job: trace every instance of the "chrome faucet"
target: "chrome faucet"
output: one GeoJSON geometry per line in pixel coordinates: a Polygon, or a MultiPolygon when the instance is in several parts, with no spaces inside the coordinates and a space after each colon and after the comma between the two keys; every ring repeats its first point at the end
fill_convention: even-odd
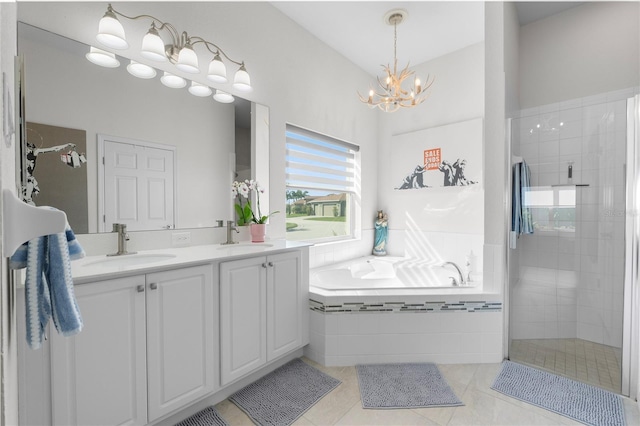
{"type": "Polygon", "coordinates": [[[456,270],[458,274],[459,278],[459,280],[454,277],[451,277],[453,286],[457,286],[464,285],[466,284],[466,280],[463,273],[459,266],[456,263],[449,261],[445,262],[440,266],[444,267],[448,265],[452,265],[456,270]]]}
{"type": "MultiPolygon", "coordinates": [[[[237,226],[234,226],[234,221],[227,221],[226,227],[227,229],[227,241],[221,244],[225,245],[238,244],[238,242],[233,241],[233,236],[232,231],[235,230],[236,234],[240,232],[237,226]]],[[[222,222],[223,221],[217,221],[220,226],[222,222]]]]}
{"type": "Polygon", "coordinates": [[[136,252],[127,252],[126,242],[130,240],[129,234],[127,232],[127,224],[113,223],[113,232],[118,232],[118,249],[116,253],[108,254],[106,256],[115,256],[132,254],[136,254],[136,252]]]}

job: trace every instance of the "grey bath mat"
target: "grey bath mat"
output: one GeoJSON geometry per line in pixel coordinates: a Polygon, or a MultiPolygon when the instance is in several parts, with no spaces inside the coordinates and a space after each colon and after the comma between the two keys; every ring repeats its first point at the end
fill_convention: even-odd
{"type": "Polygon", "coordinates": [[[227,426],[226,421],[220,416],[215,407],[211,406],[199,412],[177,424],[176,426],[227,426]]]}
{"type": "Polygon", "coordinates": [[[625,425],[624,408],[621,399],[617,394],[567,378],[509,361],[504,361],[500,371],[491,388],[506,395],[554,412],[586,424],[595,426],[606,425],[625,425]]]}
{"type": "Polygon", "coordinates": [[[340,381],[318,370],[299,359],[295,359],[232,395],[229,399],[247,414],[256,424],[278,426],[290,425],[324,396],[340,384],[340,381]]]}
{"type": "Polygon", "coordinates": [[[382,364],[356,365],[363,408],[382,409],[435,407],[464,405],[457,397],[443,377],[435,364],[429,363],[403,363],[399,364],[382,364]]]}

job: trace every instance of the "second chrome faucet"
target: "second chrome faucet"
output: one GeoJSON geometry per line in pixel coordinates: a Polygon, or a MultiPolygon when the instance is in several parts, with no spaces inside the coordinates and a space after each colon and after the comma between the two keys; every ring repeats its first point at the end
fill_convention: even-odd
{"type": "MultiPolygon", "coordinates": [[[[240,232],[238,227],[236,226],[234,221],[227,221],[226,225],[227,231],[227,241],[220,244],[227,245],[234,244],[238,244],[238,242],[237,241],[233,241],[233,236],[232,231],[234,231],[238,234],[240,232]]],[[[217,220],[217,226],[215,227],[223,227],[223,220],[217,220]]]]}

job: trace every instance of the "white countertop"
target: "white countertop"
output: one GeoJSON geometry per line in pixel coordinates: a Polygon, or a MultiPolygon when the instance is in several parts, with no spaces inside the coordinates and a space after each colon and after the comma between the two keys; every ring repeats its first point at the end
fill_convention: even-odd
{"type": "Polygon", "coordinates": [[[264,243],[257,243],[243,242],[231,245],[217,244],[165,249],[140,251],[135,254],[116,256],[89,256],[71,262],[72,273],[74,284],[80,284],[114,278],[170,269],[221,260],[225,260],[244,257],[266,255],[279,251],[311,246],[313,244],[281,240],[271,240],[264,243]]]}

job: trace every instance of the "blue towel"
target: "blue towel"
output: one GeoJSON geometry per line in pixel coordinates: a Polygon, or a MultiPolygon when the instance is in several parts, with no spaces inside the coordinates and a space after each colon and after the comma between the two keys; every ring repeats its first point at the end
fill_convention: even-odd
{"type": "Polygon", "coordinates": [[[74,295],[70,261],[84,257],[84,251],[77,241],[73,232],[68,225],[65,232],[32,239],[18,248],[10,260],[10,268],[15,269],[26,268],[25,290],[27,342],[32,349],[37,349],[41,347],[45,329],[50,318],[52,318],[58,333],[67,336],[75,335],[82,330],[83,323],[79,308],[74,295]]]}
{"type": "Polygon", "coordinates": [[[529,189],[530,185],[530,170],[525,161],[513,165],[512,171],[513,175],[512,184],[512,230],[518,234],[533,234],[534,230],[533,225],[533,220],[530,208],[524,204],[525,194],[529,189]]]}

